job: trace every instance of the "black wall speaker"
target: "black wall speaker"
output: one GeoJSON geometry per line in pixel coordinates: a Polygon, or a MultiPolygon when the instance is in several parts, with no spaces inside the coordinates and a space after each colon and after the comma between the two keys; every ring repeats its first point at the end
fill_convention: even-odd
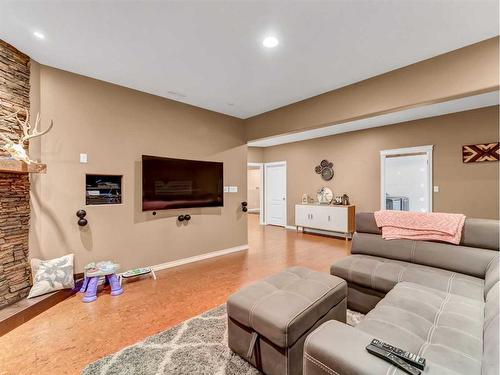
{"type": "Polygon", "coordinates": [[[189,222],[191,218],[192,217],[188,214],[182,215],[183,214],[179,215],[177,219],[179,222],[183,222],[184,221],[189,222]]]}
{"type": "Polygon", "coordinates": [[[86,226],[88,223],[87,219],[85,219],[86,213],[86,211],[82,209],[77,211],[76,215],[79,219],[77,222],[79,226],[86,226]]]}

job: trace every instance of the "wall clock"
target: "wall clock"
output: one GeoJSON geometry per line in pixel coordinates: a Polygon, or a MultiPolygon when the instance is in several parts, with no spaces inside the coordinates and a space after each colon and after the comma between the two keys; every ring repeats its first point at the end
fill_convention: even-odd
{"type": "Polygon", "coordinates": [[[334,174],[333,167],[333,163],[329,162],[329,161],[325,159],[321,161],[319,165],[315,167],[315,171],[316,173],[321,175],[322,179],[326,181],[330,181],[333,178],[334,174]]]}

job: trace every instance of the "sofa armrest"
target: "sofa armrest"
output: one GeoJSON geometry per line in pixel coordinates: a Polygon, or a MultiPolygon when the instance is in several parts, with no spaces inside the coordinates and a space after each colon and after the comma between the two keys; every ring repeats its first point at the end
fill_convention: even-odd
{"type": "Polygon", "coordinates": [[[304,375],[358,375],[385,374],[391,365],[384,361],[368,353],[365,348],[371,341],[374,337],[364,332],[340,322],[332,320],[324,323],[309,335],[304,346],[304,375]]]}
{"type": "Polygon", "coordinates": [[[484,293],[485,301],[487,296],[487,295],[493,286],[499,281],[500,277],[500,272],[499,261],[500,257],[498,255],[493,259],[491,260],[486,270],[485,279],[485,288],[484,293]]]}

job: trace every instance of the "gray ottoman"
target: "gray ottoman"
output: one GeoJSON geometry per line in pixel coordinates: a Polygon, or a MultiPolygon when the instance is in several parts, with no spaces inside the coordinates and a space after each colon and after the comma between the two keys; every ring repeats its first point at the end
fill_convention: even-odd
{"type": "Polygon", "coordinates": [[[346,322],[346,307],[347,287],[345,281],[337,277],[300,267],[293,267],[261,281],[252,284],[231,295],[227,301],[228,321],[228,341],[230,349],[248,361],[266,374],[281,375],[302,374],[303,346],[307,335],[324,322],[333,319],[346,322]]]}

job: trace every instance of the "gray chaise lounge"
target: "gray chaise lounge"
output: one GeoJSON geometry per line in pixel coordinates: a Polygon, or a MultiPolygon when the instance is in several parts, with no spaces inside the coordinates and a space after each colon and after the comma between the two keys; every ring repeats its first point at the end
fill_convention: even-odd
{"type": "Polygon", "coordinates": [[[347,289],[345,281],[337,277],[300,267],[293,267],[247,286],[230,296],[227,302],[228,322],[228,344],[230,348],[266,374],[277,375],[301,375],[302,371],[304,342],[309,333],[326,321],[334,319],[342,322],[346,322],[346,303],[347,289]]]}
{"type": "Polygon", "coordinates": [[[326,322],[307,337],[304,350],[304,373],[309,375],[316,374],[403,374],[400,370],[369,354],[364,348],[374,337],[424,356],[428,362],[424,374],[498,375],[499,289],[498,257],[500,224],[495,220],[466,219],[461,244],[457,246],[443,243],[405,240],[384,241],[372,214],[358,214],[356,220],[357,231],[353,238],[352,255],[332,265],[331,273],[346,280],[348,284],[348,306],[358,311],[369,312],[365,318],[356,328],[334,321],[326,322]]]}

